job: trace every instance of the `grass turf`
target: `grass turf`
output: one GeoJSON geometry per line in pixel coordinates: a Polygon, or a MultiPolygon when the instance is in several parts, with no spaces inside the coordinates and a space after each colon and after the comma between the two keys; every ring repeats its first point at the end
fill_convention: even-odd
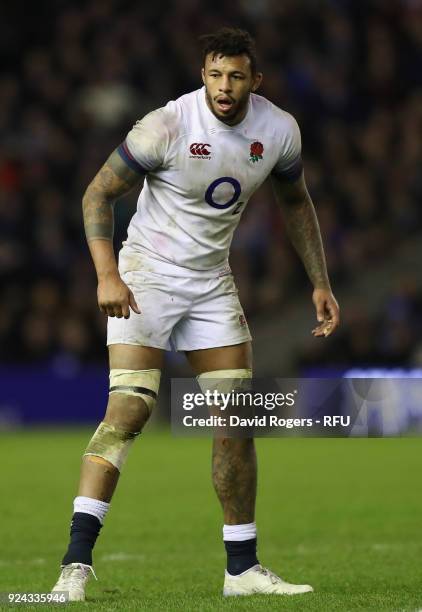
{"type": "MultiPolygon", "coordinates": [[[[422,546],[421,439],[270,439],[257,441],[259,464],[259,494],[257,512],[259,532],[259,557],[262,563],[291,581],[311,583],[316,593],[295,597],[259,596],[223,599],[221,592],[225,559],[221,537],[221,516],[210,482],[210,440],[173,438],[169,434],[148,429],[133,448],[95,552],[95,568],[100,581],[91,580],[87,590],[88,602],[68,604],[71,610],[149,610],[169,611],[291,610],[330,611],[373,610],[406,611],[422,609],[422,546]]],[[[80,458],[91,432],[51,430],[1,434],[0,447],[3,483],[0,501],[0,592],[48,592],[57,577],[59,564],[67,541],[72,501],[77,483],[80,458]]],[[[52,605],[22,606],[25,610],[52,610],[52,605]]]]}

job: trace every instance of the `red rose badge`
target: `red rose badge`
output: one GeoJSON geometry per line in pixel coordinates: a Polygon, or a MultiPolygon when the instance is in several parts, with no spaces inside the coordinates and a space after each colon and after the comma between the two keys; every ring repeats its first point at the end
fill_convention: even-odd
{"type": "Polygon", "coordinates": [[[250,159],[254,162],[256,162],[263,157],[264,147],[262,143],[258,141],[256,141],[251,144],[250,149],[250,159]]]}

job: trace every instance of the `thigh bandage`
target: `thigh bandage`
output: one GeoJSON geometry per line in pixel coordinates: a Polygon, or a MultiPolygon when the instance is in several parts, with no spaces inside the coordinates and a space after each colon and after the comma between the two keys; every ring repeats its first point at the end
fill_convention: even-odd
{"type": "Polygon", "coordinates": [[[119,393],[142,398],[146,405],[150,414],[156,403],[160,383],[161,371],[158,369],[136,370],[114,369],[110,369],[110,388],[109,393],[119,393]]]}
{"type": "Polygon", "coordinates": [[[100,457],[112,464],[120,471],[126,459],[132,444],[140,432],[129,432],[102,421],[91,439],[83,456],[93,456],[100,457]]]}
{"type": "Polygon", "coordinates": [[[232,370],[219,370],[202,373],[197,378],[198,383],[203,393],[216,390],[219,393],[229,393],[232,391],[236,392],[249,391],[251,390],[252,375],[252,369],[234,369],[232,370]]]}

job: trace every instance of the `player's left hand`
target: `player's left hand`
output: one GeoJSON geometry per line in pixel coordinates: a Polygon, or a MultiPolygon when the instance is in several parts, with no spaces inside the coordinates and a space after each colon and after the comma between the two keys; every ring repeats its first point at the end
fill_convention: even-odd
{"type": "Polygon", "coordinates": [[[320,324],[312,330],[312,334],[316,337],[326,337],[332,334],[338,326],[340,321],[339,310],[339,306],[330,289],[314,289],[312,299],[316,309],[317,319],[320,324]]]}

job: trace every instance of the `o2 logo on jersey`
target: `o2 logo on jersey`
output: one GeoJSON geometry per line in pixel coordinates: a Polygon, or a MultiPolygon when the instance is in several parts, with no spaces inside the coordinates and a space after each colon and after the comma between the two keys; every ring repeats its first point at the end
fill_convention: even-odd
{"type": "Polygon", "coordinates": [[[233,215],[239,213],[244,202],[238,202],[241,192],[241,185],[234,177],[222,177],[215,180],[210,184],[205,193],[205,201],[214,208],[224,210],[230,207],[236,203],[236,206],[232,213],[233,215]],[[224,203],[219,203],[214,200],[214,193],[217,188],[225,183],[230,184],[233,188],[233,195],[224,203]]]}

